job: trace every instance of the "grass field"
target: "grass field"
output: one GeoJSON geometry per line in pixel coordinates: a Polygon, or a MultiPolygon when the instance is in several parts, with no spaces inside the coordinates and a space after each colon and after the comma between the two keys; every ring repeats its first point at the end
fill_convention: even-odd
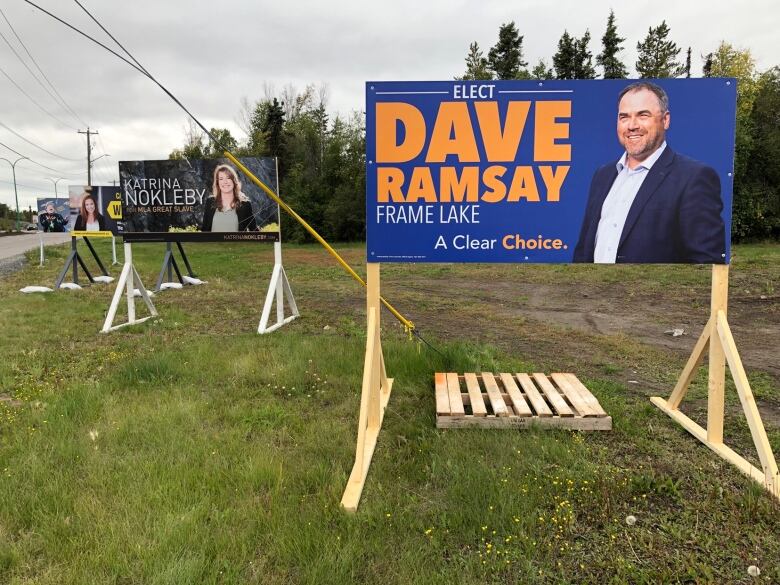
{"type": "MultiPolygon", "coordinates": [[[[316,246],[285,246],[285,264],[302,318],[267,336],[255,334],[272,264],[272,248],[248,245],[193,245],[187,248],[196,273],[209,284],[157,294],[158,319],[106,335],[99,333],[113,290],[110,284],[40,295],[18,294],[24,284],[53,284],[68,248],[48,248],[45,268],[34,266],[0,280],[0,582],[15,584],[136,584],[251,583],[265,584],[430,583],[780,583],[780,504],[700,444],[649,403],[649,395],[668,395],[687,357],[686,351],[622,332],[597,333],[533,314],[535,290],[576,304],[600,295],[606,313],[640,313],[641,305],[655,307],[642,321],[648,332],[664,325],[664,314],[689,314],[693,341],[707,318],[709,271],[691,267],[624,268],[599,271],[587,266],[384,266],[382,291],[439,351],[410,342],[388,313],[383,313],[383,338],[388,374],[396,380],[358,513],[346,515],[338,505],[353,462],[365,337],[365,294],[316,246]],[[576,371],[614,419],[613,432],[588,434],[560,431],[436,430],[432,374],[437,371],[552,371],[576,371]],[[747,575],[750,564],[760,567],[760,577],[747,575]]],[[[780,330],[776,288],[780,281],[780,246],[737,246],[732,267],[733,326],[764,328],[768,340],[780,330]]],[[[780,453],[778,376],[763,352],[778,353],[757,338],[746,362],[776,455],[780,453]]],[[[748,430],[729,379],[727,441],[755,461],[748,430]]],[[[134,258],[147,286],[154,284],[163,254],[162,245],[135,245],[134,258]]],[[[706,376],[699,375],[685,404],[689,415],[701,421],[706,409],[706,376]]],[[[341,247],[354,267],[364,262],[362,247],[341,247]]],[[[98,241],[104,259],[110,259],[109,242],[98,241]]]]}

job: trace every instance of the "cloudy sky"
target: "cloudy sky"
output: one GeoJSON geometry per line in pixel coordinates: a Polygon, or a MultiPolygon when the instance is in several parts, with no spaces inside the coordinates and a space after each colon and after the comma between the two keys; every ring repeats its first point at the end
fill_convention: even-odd
{"type": "MultiPolygon", "coordinates": [[[[300,90],[309,84],[326,87],[331,115],[363,109],[365,80],[446,80],[463,73],[468,44],[476,40],[485,52],[496,42],[499,25],[514,20],[524,38],[524,55],[532,66],[542,57],[549,63],[564,29],[577,36],[591,31],[591,52],[598,54],[610,7],[615,9],[619,33],[627,39],[622,57],[633,74],[637,41],[665,18],[673,39],[682,48],[693,47],[695,76],[700,73],[701,55],[715,49],[722,40],[752,51],[760,71],[780,63],[780,4],[775,0],[687,2],[660,0],[619,5],[600,0],[524,0],[399,0],[381,3],[370,0],[302,1],[232,0],[215,1],[81,0],[82,4],[208,127],[229,127],[240,139],[244,137],[238,123],[242,99],[257,100],[270,88],[278,92],[290,84],[300,90]]],[[[69,185],[86,183],[86,138],[76,130],[96,129],[100,134],[93,139],[93,184],[108,184],[117,179],[117,161],[164,158],[184,141],[185,114],[151,82],[112,55],[21,0],[0,0],[0,139],[0,157],[13,161],[21,155],[31,158],[16,165],[20,205],[27,208],[39,196],[54,195],[54,179],[61,196],[69,185]],[[49,86],[27,54],[27,49],[55,89],[49,86]],[[58,103],[60,96],[71,110],[58,103]]],[[[112,43],[74,2],[67,0],[35,0],[37,4],[108,44],[112,43]]],[[[14,205],[11,166],[0,159],[0,202],[14,205]]]]}

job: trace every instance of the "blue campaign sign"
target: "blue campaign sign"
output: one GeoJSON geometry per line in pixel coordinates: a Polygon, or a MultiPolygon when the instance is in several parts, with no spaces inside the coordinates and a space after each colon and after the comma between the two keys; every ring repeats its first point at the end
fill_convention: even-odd
{"type": "Polygon", "coordinates": [[[736,81],[728,78],[648,80],[370,82],[366,84],[367,261],[371,262],[680,263],[729,263],[736,99],[736,81]]]}

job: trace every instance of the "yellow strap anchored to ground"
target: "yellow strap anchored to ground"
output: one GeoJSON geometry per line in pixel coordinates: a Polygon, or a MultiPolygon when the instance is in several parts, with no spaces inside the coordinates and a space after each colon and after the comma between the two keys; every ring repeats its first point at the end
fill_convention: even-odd
{"type": "MultiPolygon", "coordinates": [[[[337,261],[355,280],[365,287],[366,283],[354,270],[325,239],[275,193],[261,181],[231,153],[228,151],[224,151],[225,157],[232,161],[251,181],[259,187],[281,207],[308,231],[337,261]]],[[[414,324],[403,316],[386,300],[382,297],[379,298],[382,303],[403,325],[408,332],[412,332],[415,328],[414,324]]]]}

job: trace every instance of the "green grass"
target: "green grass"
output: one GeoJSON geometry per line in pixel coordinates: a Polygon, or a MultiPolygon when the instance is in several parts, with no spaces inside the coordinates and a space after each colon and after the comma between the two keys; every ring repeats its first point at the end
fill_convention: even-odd
{"type": "MultiPolygon", "coordinates": [[[[618,284],[650,297],[670,286],[707,292],[709,272],[678,267],[596,271],[591,267],[387,266],[381,270],[388,296],[405,315],[410,310],[440,354],[410,342],[385,312],[383,341],[388,372],[396,380],[358,513],[347,516],[338,505],[353,462],[365,339],[364,297],[316,247],[285,245],[286,267],[303,316],[270,336],[255,335],[272,261],[271,248],[234,245],[189,246],[195,271],[210,284],[155,296],[160,318],[106,335],[98,334],[113,291],[109,285],[43,295],[19,295],[21,285],[52,283],[68,249],[48,249],[46,267],[35,266],[0,280],[0,397],[0,475],[0,582],[48,584],[299,583],[763,583],[780,581],[780,505],[697,442],[647,401],[649,393],[624,382],[635,375],[670,389],[685,358],[622,336],[595,336],[541,323],[518,326],[513,337],[500,339],[499,323],[479,323],[491,313],[477,297],[433,297],[421,283],[447,284],[466,279],[522,278],[540,283],[579,281],[600,286],[618,284]],[[573,365],[614,419],[614,431],[596,434],[543,431],[436,430],[432,384],[434,371],[534,371],[558,360],[561,370],[573,365]],[[435,312],[453,312],[456,334],[447,336],[433,327],[435,312]],[[750,564],[761,566],[760,579],[747,577],[750,564]]],[[[735,279],[750,285],[776,275],[777,246],[739,247],[736,252],[751,265],[735,279]]],[[[145,283],[153,284],[162,258],[161,245],[136,245],[133,252],[145,283]]],[[[754,382],[758,399],[778,400],[774,376],[757,371],[754,382]]],[[[748,426],[735,416],[727,421],[731,441],[750,447],[748,426]]],[[[706,382],[700,375],[690,393],[692,402],[706,398],[706,382]]],[[[361,264],[362,250],[354,245],[345,252],[355,267],[361,264]]],[[[97,243],[104,259],[110,258],[107,241],[97,243]]],[[[777,452],[780,432],[769,428],[777,452]]]]}

